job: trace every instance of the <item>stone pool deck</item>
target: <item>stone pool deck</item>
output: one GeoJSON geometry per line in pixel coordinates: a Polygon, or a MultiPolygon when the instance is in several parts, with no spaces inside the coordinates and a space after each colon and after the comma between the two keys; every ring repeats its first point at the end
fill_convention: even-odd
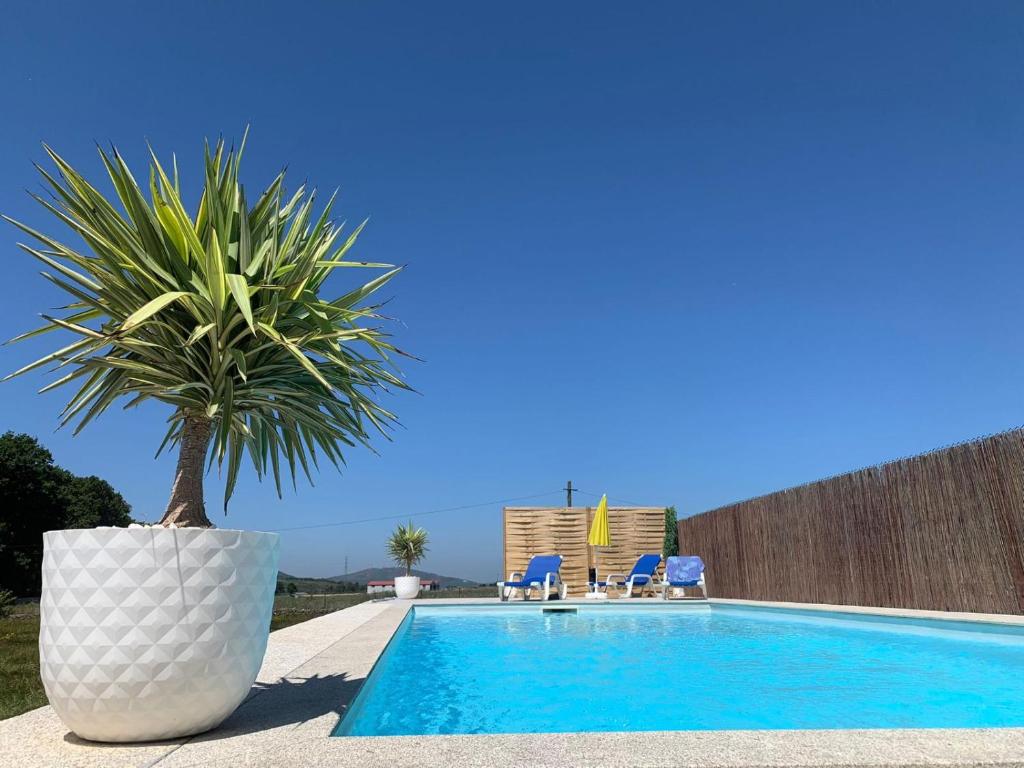
{"type": "MultiPolygon", "coordinates": [[[[386,601],[365,603],[272,633],[262,668],[250,696],[220,728],[196,737],[141,745],[112,745],[84,742],[68,732],[49,706],[0,722],[0,766],[15,768],[153,768],[209,768],[326,766],[352,768],[431,766],[482,768],[579,766],[587,768],[633,766],[725,767],[729,768],[831,766],[1024,766],[1024,729],[831,730],[811,731],[712,731],[331,738],[329,734],[413,604],[496,604],[496,600],[386,601]]],[[[921,618],[950,615],[929,612],[819,606],[815,608],[921,618]]],[[[960,620],[1024,624],[1024,617],[957,614],[960,620]]],[[[684,611],[689,608],[650,600],[636,600],[619,604],[684,611]]],[[[810,608],[806,605],[753,603],[759,606],[810,608]]],[[[705,601],[692,601],[686,605],[701,608],[705,601]]]]}

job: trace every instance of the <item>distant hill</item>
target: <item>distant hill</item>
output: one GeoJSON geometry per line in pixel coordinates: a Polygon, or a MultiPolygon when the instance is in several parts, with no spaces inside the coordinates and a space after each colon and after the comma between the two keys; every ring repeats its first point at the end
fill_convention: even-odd
{"type": "MultiPolygon", "coordinates": [[[[369,581],[386,580],[405,575],[405,569],[398,567],[385,567],[381,568],[368,568],[358,571],[329,578],[333,581],[343,582],[341,581],[354,582],[365,585],[369,581]]],[[[413,569],[412,574],[421,577],[421,579],[437,581],[442,588],[457,587],[466,587],[477,586],[479,582],[413,569]]]]}

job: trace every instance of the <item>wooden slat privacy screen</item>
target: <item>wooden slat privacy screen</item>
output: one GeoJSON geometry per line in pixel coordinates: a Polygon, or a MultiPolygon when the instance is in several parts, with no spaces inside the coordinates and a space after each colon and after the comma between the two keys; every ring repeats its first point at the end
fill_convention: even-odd
{"type": "Polygon", "coordinates": [[[734,504],[678,521],[680,552],[699,554],[705,561],[709,594],[714,597],[1016,614],[1024,614],[1024,431],[1014,431],[861,470],[734,504]]]}
{"type": "MultiPolygon", "coordinates": [[[[588,570],[592,565],[591,548],[587,544],[587,537],[595,508],[589,507],[556,508],[524,507],[505,507],[504,512],[504,577],[515,571],[522,572],[533,555],[560,554],[563,558],[561,576],[569,586],[569,595],[581,595],[587,591],[588,570]]],[[[629,573],[639,555],[646,553],[661,553],[664,535],[664,507],[609,507],[610,546],[601,548],[598,554],[598,567],[602,577],[610,572],[629,573]]]]}

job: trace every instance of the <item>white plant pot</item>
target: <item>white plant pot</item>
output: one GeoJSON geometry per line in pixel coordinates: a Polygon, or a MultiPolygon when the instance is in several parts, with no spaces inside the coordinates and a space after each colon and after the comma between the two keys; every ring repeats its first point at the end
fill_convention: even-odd
{"type": "Polygon", "coordinates": [[[84,739],[117,742],[147,741],[191,735],[216,727],[241,704],[255,680],[266,648],[276,583],[279,536],[275,534],[214,529],[101,528],[45,532],[39,643],[41,676],[49,702],[66,726],[84,739]]]}
{"type": "Polygon", "coordinates": [[[407,599],[415,598],[418,594],[420,590],[420,577],[416,576],[399,576],[394,579],[396,598],[407,599]]]}

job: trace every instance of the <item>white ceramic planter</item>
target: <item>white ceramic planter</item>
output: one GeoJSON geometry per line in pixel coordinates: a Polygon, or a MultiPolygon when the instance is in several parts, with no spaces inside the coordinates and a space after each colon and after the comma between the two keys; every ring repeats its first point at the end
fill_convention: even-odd
{"type": "Polygon", "coordinates": [[[399,576],[394,579],[396,598],[409,599],[415,598],[418,594],[420,589],[420,577],[416,576],[399,576]]]}
{"type": "Polygon", "coordinates": [[[82,738],[100,741],[125,742],[172,738],[202,732],[219,725],[247,695],[258,673],[266,647],[277,575],[278,538],[276,534],[214,529],[100,528],[44,533],[40,644],[41,675],[48,699],[64,724],[82,738]]]}

